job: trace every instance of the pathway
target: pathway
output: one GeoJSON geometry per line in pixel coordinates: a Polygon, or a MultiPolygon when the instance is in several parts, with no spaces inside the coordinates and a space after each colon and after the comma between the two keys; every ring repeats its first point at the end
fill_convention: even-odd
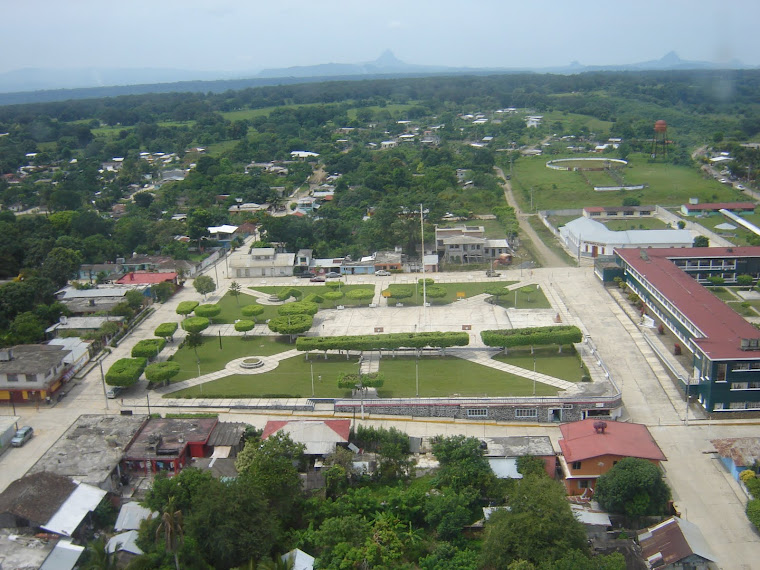
{"type": "Polygon", "coordinates": [[[502,184],[506,200],[509,205],[514,208],[520,228],[527,236],[532,243],[543,267],[567,267],[567,263],[558,255],[548,247],[544,243],[532,227],[528,221],[528,216],[534,216],[534,214],[526,214],[522,212],[512,192],[511,182],[506,177],[502,169],[498,167],[494,167],[496,171],[503,180],[502,184]]]}

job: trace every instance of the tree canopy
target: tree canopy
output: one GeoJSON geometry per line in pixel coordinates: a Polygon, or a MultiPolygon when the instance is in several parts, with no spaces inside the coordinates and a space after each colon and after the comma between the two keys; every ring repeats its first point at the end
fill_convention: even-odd
{"type": "Polygon", "coordinates": [[[648,515],[660,515],[666,513],[667,503],[671,496],[670,491],[663,478],[662,472],[657,465],[645,459],[628,457],[622,459],[598,479],[594,491],[595,498],[604,509],[612,513],[625,515],[632,518],[636,518],[648,515]]]}

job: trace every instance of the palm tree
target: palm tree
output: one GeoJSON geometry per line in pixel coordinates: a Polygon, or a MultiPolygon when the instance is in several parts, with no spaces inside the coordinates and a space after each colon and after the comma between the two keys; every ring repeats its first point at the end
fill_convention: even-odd
{"type": "Polygon", "coordinates": [[[107,550],[107,541],[103,535],[87,545],[87,563],[82,566],[83,570],[111,570],[116,568],[116,564],[115,557],[110,555],[107,550]]]}
{"type": "Polygon", "coordinates": [[[156,541],[158,541],[161,534],[163,533],[165,540],[166,549],[173,554],[175,563],[176,570],[180,570],[178,555],[178,549],[183,540],[183,519],[181,510],[175,509],[175,500],[172,495],[161,517],[161,522],[156,530],[156,541]]]}

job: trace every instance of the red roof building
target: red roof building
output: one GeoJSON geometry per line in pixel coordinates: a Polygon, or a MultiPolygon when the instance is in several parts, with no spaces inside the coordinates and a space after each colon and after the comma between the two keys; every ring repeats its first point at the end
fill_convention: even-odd
{"type": "Polygon", "coordinates": [[[129,285],[133,284],[148,285],[152,285],[159,284],[164,282],[177,283],[177,278],[178,274],[175,272],[130,272],[123,276],[123,277],[116,281],[117,284],[124,284],[129,285]]]}
{"type": "Polygon", "coordinates": [[[645,425],[615,421],[605,422],[593,418],[560,425],[562,438],[558,441],[562,454],[559,459],[568,493],[572,495],[582,494],[588,490],[593,490],[596,479],[608,471],[622,458],[629,457],[645,459],[657,464],[666,458],[645,425]]]}
{"type": "Polygon", "coordinates": [[[713,213],[723,209],[733,212],[744,212],[753,213],[756,207],[756,204],[752,202],[729,202],[725,203],[682,204],[681,211],[684,215],[697,215],[705,213],[713,213]]]}
{"type": "Polygon", "coordinates": [[[348,443],[350,428],[350,420],[278,420],[267,422],[262,435],[262,441],[274,434],[280,432],[288,434],[295,443],[301,443],[305,445],[305,455],[313,455],[326,456],[334,452],[337,445],[348,443]]]}

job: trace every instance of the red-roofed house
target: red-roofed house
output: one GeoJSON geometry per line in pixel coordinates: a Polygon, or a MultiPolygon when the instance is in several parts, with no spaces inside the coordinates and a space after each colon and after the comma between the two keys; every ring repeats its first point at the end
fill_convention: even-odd
{"type": "Polygon", "coordinates": [[[760,274],[760,247],[733,247],[727,248],[636,249],[615,249],[615,256],[623,269],[626,283],[643,301],[648,314],[658,319],[677,337],[682,348],[693,354],[692,376],[681,380],[681,386],[692,396],[696,396],[705,410],[709,412],[760,410],[760,332],[702,285],[710,276],[720,276],[728,283],[736,283],[738,275],[747,274],[757,279],[760,274]]]}
{"type": "Polygon", "coordinates": [[[167,282],[176,284],[178,274],[175,272],[148,272],[144,273],[140,272],[130,272],[125,275],[116,282],[118,284],[127,284],[125,285],[135,284],[152,285],[167,282]]]}
{"type": "Polygon", "coordinates": [[[649,217],[653,216],[655,211],[655,206],[617,206],[605,207],[599,206],[593,207],[583,207],[583,216],[588,218],[599,219],[615,219],[649,217]]]}
{"type": "Polygon", "coordinates": [[[657,464],[666,458],[646,427],[641,424],[609,421],[605,422],[593,418],[560,425],[561,437],[559,444],[562,454],[559,459],[567,492],[572,495],[582,494],[588,489],[593,490],[597,478],[608,471],[620,460],[626,457],[645,459],[657,464]]]}
{"type": "Polygon", "coordinates": [[[303,443],[306,447],[304,454],[314,456],[326,456],[334,452],[337,445],[347,445],[350,429],[350,420],[276,420],[267,422],[262,435],[262,440],[266,439],[273,434],[280,432],[288,434],[295,443],[303,443]]]}

